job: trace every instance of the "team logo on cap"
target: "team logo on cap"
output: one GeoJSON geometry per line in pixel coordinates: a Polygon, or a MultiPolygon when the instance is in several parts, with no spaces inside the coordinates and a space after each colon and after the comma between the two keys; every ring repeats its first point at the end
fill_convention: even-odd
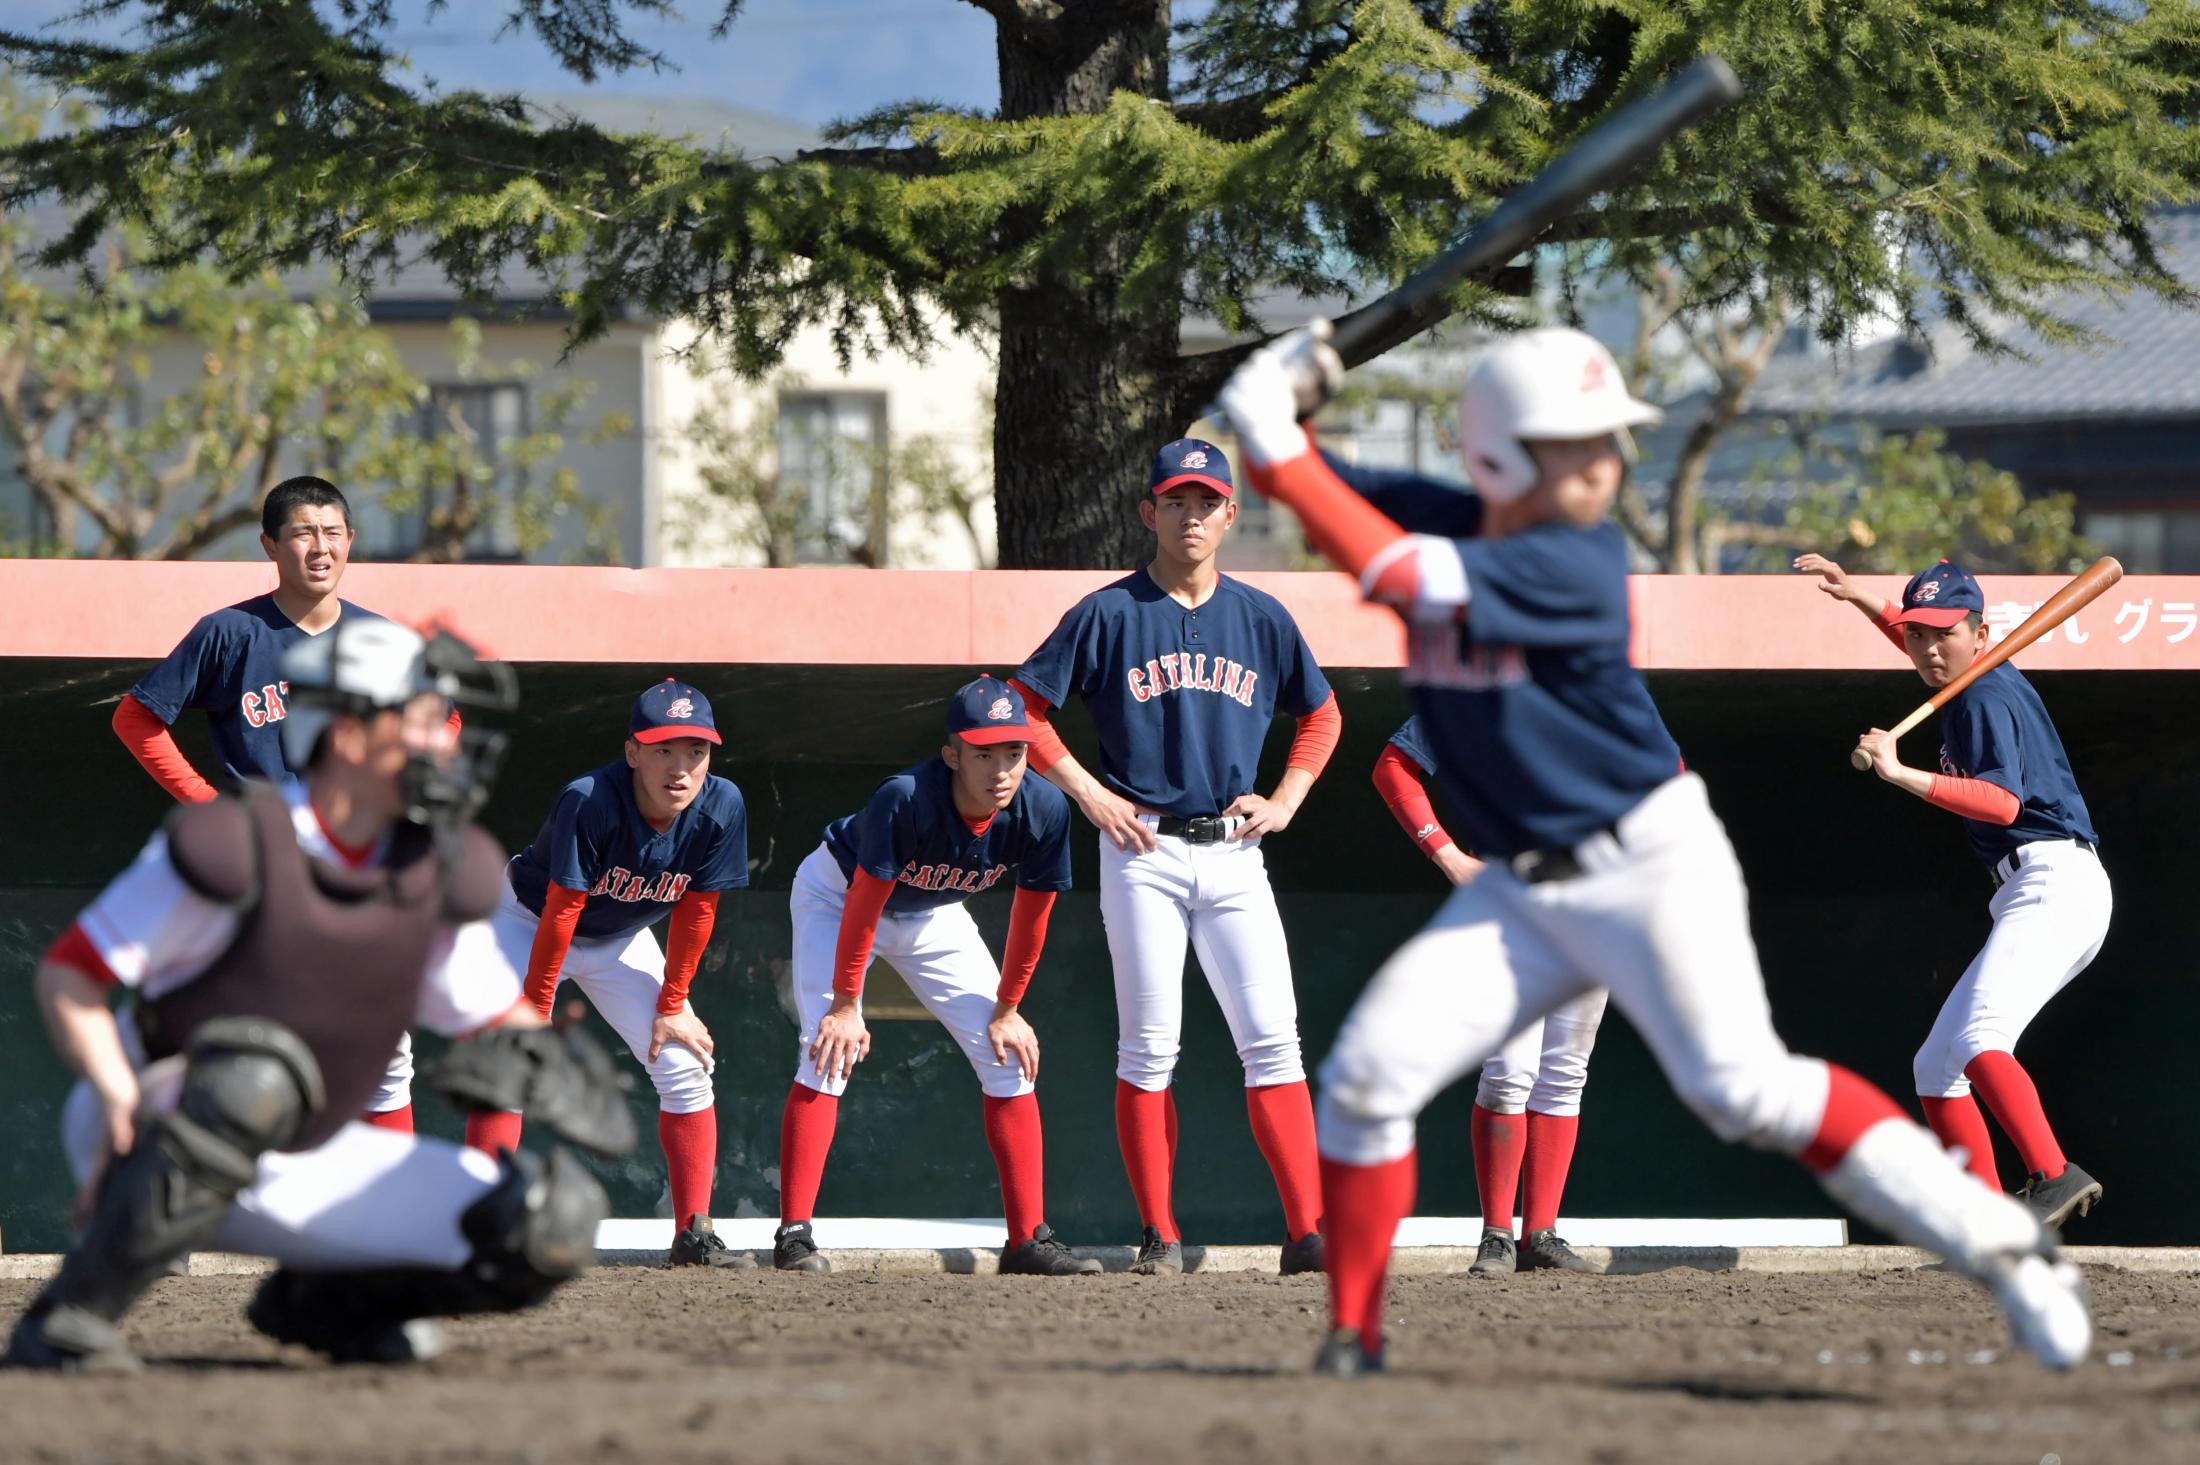
{"type": "Polygon", "coordinates": [[[1591,355],[1584,364],[1580,390],[1585,394],[1600,390],[1605,384],[1606,370],[1604,362],[1600,356],[1591,355]]]}
{"type": "Polygon", "coordinates": [[[1180,462],[1183,468],[1193,470],[1203,470],[1208,464],[1207,453],[1203,450],[1195,449],[1185,454],[1180,462]]]}
{"type": "Polygon", "coordinates": [[[1938,580],[1931,580],[1922,585],[1917,593],[1917,599],[1921,602],[1928,602],[1936,599],[1942,582],[1938,580]]]}
{"type": "Polygon", "coordinates": [[[1008,697],[1004,696],[995,700],[988,709],[987,716],[989,720],[1006,722],[1014,716],[1013,704],[1008,697]]]}
{"type": "Polygon", "coordinates": [[[691,699],[683,697],[671,703],[666,710],[666,716],[673,718],[685,719],[694,716],[694,707],[691,699]]]}

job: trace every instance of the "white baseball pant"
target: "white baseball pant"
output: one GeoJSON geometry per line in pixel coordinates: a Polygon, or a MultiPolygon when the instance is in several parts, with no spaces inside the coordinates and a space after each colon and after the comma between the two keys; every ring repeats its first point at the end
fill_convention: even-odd
{"type": "MultiPolygon", "coordinates": [[[[1181,1051],[1185,955],[1189,943],[1228,1024],[1249,1088],[1300,1082],[1305,1076],[1286,938],[1258,840],[1197,845],[1163,835],[1152,852],[1122,851],[1103,833],[1099,838],[1099,896],[1112,963],[1119,1021],[1117,1077],[1142,1091],[1168,1088],[1181,1051]]],[[[1144,815],[1149,829],[1159,824],[1158,816],[1144,815]]]]}
{"type": "MultiPolygon", "coordinates": [[[[476,1249],[459,1230],[462,1215],[494,1187],[502,1174],[497,1159],[441,1140],[381,1130],[355,1120],[313,1151],[263,1154],[254,1183],[238,1195],[213,1244],[214,1249],[261,1256],[311,1271],[414,1266],[454,1270],[468,1263],[476,1249]]],[[[64,1149],[75,1179],[82,1184],[101,1157],[104,1138],[102,1107],[89,1085],[79,1081],[66,1100],[62,1120],[64,1149]]],[[[179,1055],[148,1066],[140,1075],[143,1113],[173,1109],[180,1093],[186,1060],[179,1055]]]]}
{"type": "MultiPolygon", "coordinates": [[[[678,1114],[702,1111],[713,1106],[713,1062],[680,1043],[666,1043],[654,1061],[647,1056],[664,977],[664,958],[653,934],[645,927],[627,936],[600,940],[574,939],[570,945],[558,979],[575,983],[649,1073],[664,1113],[678,1114]]],[[[490,926],[504,958],[519,972],[526,972],[539,919],[520,904],[507,879],[490,926]]]]}
{"type": "Polygon", "coordinates": [[[1608,1004],[1609,992],[1600,987],[1560,1006],[1545,1017],[1524,1027],[1481,1066],[1476,1103],[1496,1114],[1513,1115],[1528,1111],[1551,1116],[1569,1117],[1579,1115],[1589,1060],[1608,1004]]]}
{"type": "Polygon", "coordinates": [[[383,1113],[405,1108],[412,1103],[411,1086],[414,1075],[414,1060],[411,1033],[402,1036],[388,1066],[383,1082],[365,1109],[371,1113],[383,1113]]]}
{"type": "MultiPolygon", "coordinates": [[[[946,1028],[974,1070],[985,1095],[1003,1099],[1032,1092],[1035,1086],[1012,1055],[1005,1063],[996,1058],[986,1032],[997,1004],[1000,972],[965,904],[955,902],[905,914],[887,912],[880,918],[873,947],[873,960],[883,959],[898,972],[921,1003],[946,1028]]],[[[797,869],[790,901],[793,931],[792,988],[800,1026],[795,1081],[818,1092],[836,1096],[846,1091],[848,1077],[828,1078],[809,1059],[809,1049],[834,998],[835,955],[848,884],[831,852],[821,844],[797,869]]]]}
{"type": "Polygon", "coordinates": [[[2105,940],[2113,905],[2109,880],[2095,851],[2068,840],[2027,843],[2001,864],[2006,878],[1988,904],[1994,923],[1987,941],[1949,995],[1912,1066],[1918,1094],[1930,1097],[1956,1097],[1972,1090],[1964,1068],[1984,1051],[2012,1052],[2022,1032],[2052,998],[2090,964],[2105,940]]]}

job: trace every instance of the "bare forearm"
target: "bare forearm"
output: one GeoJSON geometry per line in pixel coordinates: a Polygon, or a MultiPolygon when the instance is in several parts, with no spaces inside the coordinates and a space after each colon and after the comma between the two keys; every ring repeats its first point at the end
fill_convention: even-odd
{"type": "Polygon", "coordinates": [[[1315,774],[1303,768],[1287,767],[1270,798],[1271,802],[1281,804],[1294,813],[1300,808],[1315,782],[1315,774]]]}
{"type": "Polygon", "coordinates": [[[1104,791],[1104,785],[1072,755],[1065,753],[1041,774],[1074,802],[1081,806],[1097,791],[1104,791]]]}
{"type": "Polygon", "coordinates": [[[49,962],[40,965],[36,986],[38,1003],[56,1052],[71,1071],[88,1080],[102,1094],[134,1093],[137,1083],[104,987],[73,968],[49,962]]]}

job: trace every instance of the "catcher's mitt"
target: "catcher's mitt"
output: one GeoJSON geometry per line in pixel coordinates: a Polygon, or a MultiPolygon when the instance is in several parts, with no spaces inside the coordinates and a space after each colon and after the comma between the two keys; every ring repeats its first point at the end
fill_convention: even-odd
{"type": "Polygon", "coordinates": [[[577,1029],[498,1027],[458,1041],[423,1074],[430,1086],[463,1111],[516,1111],[547,1126],[566,1141],[606,1157],[622,1157],[637,1144],[637,1130],[625,1099],[627,1080],[615,1072],[608,1052],[577,1029]]]}

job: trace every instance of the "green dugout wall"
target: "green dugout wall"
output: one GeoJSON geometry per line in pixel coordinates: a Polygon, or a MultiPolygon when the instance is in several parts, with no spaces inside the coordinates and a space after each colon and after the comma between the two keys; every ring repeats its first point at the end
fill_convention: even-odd
{"type": "MultiPolygon", "coordinates": [[[[1855,733],[1914,704],[1919,683],[1882,647],[1784,580],[1720,587],[1753,614],[1686,641],[1670,608],[1638,599],[1653,692],[1732,833],[1751,887],[1753,920],[1780,1029],[1797,1049],[1838,1059],[1907,1097],[1910,1055],[1985,932],[1989,885],[1952,820],[1846,766],[1855,733]],[[1813,665],[1785,670],[1658,665],[1725,657],[1727,644],[1813,665]]],[[[752,888],[725,900],[694,1000],[718,1039],[719,1214],[775,1214],[777,1123],[796,1055],[784,987],[790,877],[829,819],[857,806],[879,778],[934,752],[944,694],[977,670],[1005,671],[1094,576],[858,576],[859,581],[1005,581],[1010,604],[974,603],[976,631],[949,661],[826,660],[742,631],[730,606],[700,660],[609,642],[676,610],[636,590],[623,611],[533,602],[538,624],[475,632],[520,665],[525,707],[487,824],[512,849],[524,842],[563,781],[617,756],[627,702],[654,677],[677,671],[711,692],[727,742],[718,769],[741,785],[751,810],[752,888]],[[598,659],[535,656],[550,639],[598,659]]],[[[2035,672],[2096,816],[2116,891],[2116,917],[2104,954],[2037,1022],[2021,1048],[2069,1150],[2108,1186],[2082,1240],[2150,1245],[2193,1242],[2200,1122],[2187,1098],[2187,1031],[2199,1020],[2188,843],[2200,820],[2195,750],[2200,678],[2174,673],[2182,642],[2148,651],[2134,636],[2121,669],[2035,672]]],[[[26,579],[0,562],[0,604],[47,607],[16,619],[1,647],[0,735],[12,776],[0,797],[0,1233],[11,1251],[58,1248],[69,1196],[55,1126],[67,1079],[49,1052],[29,995],[36,955],[156,826],[167,804],[108,732],[114,702],[201,610],[265,589],[237,566],[71,568],[174,577],[138,603],[157,624],[115,627],[111,599],[26,579]]],[[[1314,576],[1264,579],[1289,595],[1339,688],[1346,734],[1299,819],[1266,846],[1291,945],[1310,1068],[1369,974],[1441,901],[1439,877],[1405,842],[1367,782],[1381,744],[1407,713],[1389,627],[1349,608],[1349,587],[1314,576]]],[[[872,974],[874,1051],[846,1098],[821,1214],[945,1216],[999,1212],[968,1067],[881,964],[872,974]]],[[[1614,1014],[1595,1057],[1567,1213],[1647,1216],[1826,1215],[1829,1205],[1795,1166],[1714,1142],[1673,1098],[1625,1021],[1614,1014]]],[[[1051,1220],[1074,1241],[1128,1241],[1137,1228],[1112,1131],[1113,1003],[1087,829],[1027,1009],[1042,1036],[1051,1220]]],[[[1274,1193],[1246,1125],[1240,1070],[1211,997],[1188,999],[1177,1213],[1192,1240],[1281,1240],[1274,1193]]],[[[796,638],[906,651],[910,628],[877,619],[895,603],[794,572],[784,595],[756,598],[761,573],[734,577],[751,607],[775,597],[796,638]],[[827,613],[863,623],[818,631],[827,613]]],[[[1464,1084],[1431,1107],[1422,1124],[1422,1213],[1475,1214],[1464,1084]]],[[[625,1055],[645,1142],[631,1159],[601,1168],[622,1216],[661,1213],[664,1181],[647,1081],[625,1055]]],[[[406,574],[359,566],[349,597],[399,615],[490,604],[468,577],[562,573],[444,571],[439,600],[406,591],[406,574]]],[[[456,1137],[457,1118],[423,1092],[422,1129],[456,1137]]],[[[997,944],[1009,901],[995,892],[972,907],[997,944]]],[[[2188,581],[2140,582],[2155,621],[2188,581]]],[[[207,745],[197,718],[178,735],[202,767],[207,745]]],[[[1081,713],[1062,719],[1075,749],[1092,755],[1081,713]]],[[[1278,728],[1262,783],[1277,776],[1287,736],[1278,728]]],[[[1905,745],[1913,763],[1931,758],[1929,730],[1905,745]]],[[[2046,662],[2071,659],[2084,645],[2041,646],[2046,662]]],[[[678,643],[678,625],[657,625],[655,644],[678,643]]]]}

